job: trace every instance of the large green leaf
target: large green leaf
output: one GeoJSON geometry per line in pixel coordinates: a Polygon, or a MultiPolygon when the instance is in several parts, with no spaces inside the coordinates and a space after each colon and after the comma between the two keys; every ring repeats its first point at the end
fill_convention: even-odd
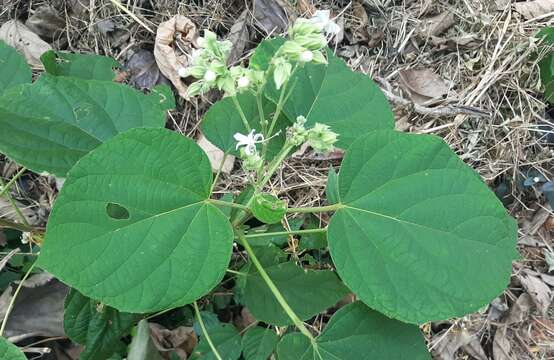
{"type": "Polygon", "coordinates": [[[101,305],[96,301],[90,299],[84,296],[72,288],[65,301],[64,322],[64,329],[66,334],[74,341],[83,345],[85,349],[80,355],[80,360],[104,360],[111,356],[115,352],[119,352],[125,349],[126,345],[120,340],[140,318],[137,314],[121,313],[111,307],[101,305]]]}
{"type": "Polygon", "coordinates": [[[191,140],[165,129],[133,129],[109,140],[81,159],[70,172],[51,213],[44,242],[39,259],[40,266],[83,294],[123,311],[139,313],[162,310],[190,303],[206,293],[219,283],[224,274],[230,259],[233,239],[232,227],[223,213],[205,200],[209,198],[212,179],[210,163],[204,152],[191,140]],[[107,211],[113,203],[127,210],[127,216],[113,217],[107,211]]]}
{"type": "MultiPolygon", "coordinates": [[[[301,320],[307,320],[324,310],[332,306],[349,292],[333,271],[324,270],[318,271],[301,269],[293,261],[266,267],[266,271],[290,306],[301,320]]],[[[246,279],[243,298],[246,306],[255,318],[269,324],[283,326],[293,324],[253,265],[250,266],[250,270],[246,279]]]]}
{"type": "Polygon", "coordinates": [[[276,347],[278,340],[278,336],[273,329],[257,327],[253,327],[247,330],[242,339],[243,357],[244,355],[245,360],[267,360],[276,347]]]}
{"type": "MultiPolygon", "coordinates": [[[[249,133],[231,97],[227,97],[214,104],[208,111],[202,121],[202,131],[208,140],[225,152],[235,155],[239,155],[239,151],[236,150],[237,141],[233,137],[235,133],[247,134],[249,133]]],[[[256,133],[260,133],[262,128],[260,122],[259,112],[255,95],[248,93],[237,95],[237,99],[251,129],[256,130],[256,133]]],[[[285,128],[291,125],[285,117],[283,115],[277,120],[274,132],[281,131],[278,135],[269,140],[268,147],[269,160],[280,151],[285,141],[285,128]]],[[[263,111],[268,122],[271,122],[271,117],[275,110],[275,104],[264,98],[262,102],[263,111]]],[[[258,145],[259,151],[262,145],[258,145]]]]}
{"type": "Polygon", "coordinates": [[[353,359],[376,360],[392,359],[397,360],[431,360],[422,335],[416,326],[405,324],[388,318],[377,312],[370,309],[360,302],[355,302],[344,307],[334,314],[322,333],[316,339],[315,348],[310,342],[308,338],[299,333],[291,333],[282,338],[278,346],[277,351],[279,360],[349,360],[353,359]]]}
{"type": "MultiPolygon", "coordinates": [[[[336,57],[329,48],[327,52],[328,65],[307,64],[297,69],[296,73],[289,81],[293,89],[291,94],[283,109],[290,122],[295,120],[297,116],[302,115],[307,119],[306,127],[312,126],[317,122],[329,125],[333,131],[339,134],[338,147],[347,148],[354,139],[372,130],[389,129],[394,128],[394,117],[386,99],[384,95],[372,80],[366,75],[358,72],[354,72],[345,64],[343,60],[336,57]]],[[[271,57],[283,40],[279,38],[262,42],[255,52],[252,68],[263,69],[268,68],[268,62],[271,57]]],[[[279,95],[272,80],[267,85],[267,95],[273,102],[278,103],[279,95]]]]}
{"type": "Polygon", "coordinates": [[[0,40],[0,94],[9,88],[21,84],[31,83],[32,78],[32,73],[24,57],[13,48],[7,45],[4,41],[0,40]]]}
{"type": "Polygon", "coordinates": [[[9,90],[0,97],[0,150],[14,160],[36,172],[47,172],[62,176],[84,155],[103,142],[117,134],[136,127],[163,127],[165,123],[165,105],[161,103],[159,95],[147,96],[127,86],[110,82],[85,80],[47,75],[43,75],[35,84],[22,85],[9,90]]]}
{"type": "Polygon", "coordinates": [[[97,80],[112,81],[115,77],[114,69],[121,66],[114,58],[91,54],[76,54],[64,52],[58,52],[51,50],[42,54],[41,59],[46,71],[50,74],[58,76],[67,76],[91,80],[97,80]]]}
{"type": "Polygon", "coordinates": [[[19,348],[13,344],[3,337],[0,337],[0,359],[5,360],[26,360],[27,358],[19,348]]]}
{"type": "MultiPolygon", "coordinates": [[[[228,324],[215,326],[208,330],[208,333],[213,344],[217,350],[222,360],[236,360],[240,357],[242,350],[240,334],[238,332],[232,325],[228,324]]],[[[203,335],[201,334],[199,343],[192,353],[191,360],[201,359],[204,360],[217,360],[217,359],[211,348],[203,335]]]]}
{"type": "Polygon", "coordinates": [[[353,143],[343,161],[339,176],[339,190],[342,207],[333,216],[328,228],[328,238],[331,255],[341,278],[367,305],[393,318],[412,323],[420,323],[463,315],[476,310],[488,303],[504,289],[510,278],[512,260],[516,257],[516,223],[506,212],[501,203],[471,168],[465,165],[440,138],[434,136],[405,134],[393,131],[378,131],[365,136],[353,143]]]}

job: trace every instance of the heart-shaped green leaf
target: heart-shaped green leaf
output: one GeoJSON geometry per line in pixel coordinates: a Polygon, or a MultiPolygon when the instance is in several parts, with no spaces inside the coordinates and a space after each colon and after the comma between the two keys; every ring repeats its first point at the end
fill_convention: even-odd
{"type": "Polygon", "coordinates": [[[343,161],[339,175],[339,192],[343,207],[334,214],[328,228],[328,238],[331,255],[341,278],[367,305],[393,318],[412,323],[418,323],[460,316],[486,305],[504,289],[510,278],[512,260],[516,257],[516,223],[506,212],[501,203],[471,168],[464,164],[439,137],[407,134],[392,131],[378,131],[367,135],[353,143],[343,161]]]}
{"type": "Polygon", "coordinates": [[[416,326],[406,324],[388,318],[377,312],[370,309],[360,302],[355,302],[344,307],[335,313],[321,334],[316,338],[315,347],[310,342],[308,338],[299,333],[292,333],[284,336],[278,345],[277,350],[279,360],[348,360],[355,359],[378,360],[392,359],[397,360],[427,360],[431,359],[424,342],[422,334],[416,326]]]}
{"type": "Polygon", "coordinates": [[[5,360],[26,360],[27,358],[19,348],[13,344],[3,337],[0,337],[0,359],[5,360]]]}
{"type": "Polygon", "coordinates": [[[80,360],[103,360],[108,358],[114,353],[125,349],[126,345],[120,340],[140,318],[137,314],[121,313],[110,307],[106,306],[102,306],[97,302],[84,296],[77,291],[72,289],[66,298],[64,313],[64,329],[66,334],[74,341],[85,346],[85,350],[80,355],[80,360]]]}
{"type": "Polygon", "coordinates": [[[76,54],[64,52],[58,52],[51,50],[44,53],[40,58],[45,68],[46,72],[53,75],[60,76],[66,76],[89,80],[97,80],[112,81],[115,77],[114,69],[121,66],[115,59],[109,57],[91,54],[76,54]]]}
{"type": "Polygon", "coordinates": [[[0,40],[0,94],[9,88],[21,84],[31,83],[32,77],[32,73],[24,57],[20,54],[14,48],[7,45],[4,41],[0,40]]]}
{"type": "Polygon", "coordinates": [[[108,139],[131,128],[142,127],[163,127],[165,123],[165,106],[158,95],[147,96],[127,86],[110,82],[96,81],[44,75],[33,84],[23,85],[10,89],[0,97],[0,150],[14,160],[36,172],[47,172],[62,176],[84,155],[108,139]]]}
{"type": "MultiPolygon", "coordinates": [[[[374,130],[394,128],[394,118],[389,105],[384,95],[371,79],[366,75],[358,72],[354,72],[345,64],[343,60],[336,57],[329,48],[327,51],[328,63],[319,65],[309,63],[298,67],[295,74],[289,81],[292,92],[284,106],[283,111],[292,123],[301,115],[307,119],[306,127],[312,127],[316,122],[329,125],[333,131],[340,135],[336,146],[346,149],[355,138],[374,130]]],[[[270,59],[283,41],[282,37],[262,42],[256,50],[251,67],[258,69],[267,69],[270,59]]],[[[266,85],[266,94],[274,103],[278,102],[280,92],[275,89],[273,79],[266,85]]]]}
{"type": "Polygon", "coordinates": [[[247,330],[242,339],[243,357],[244,355],[245,360],[267,360],[273,352],[278,342],[278,336],[273,329],[257,327],[253,327],[247,330]]]}
{"type": "MultiPolygon", "coordinates": [[[[239,358],[242,352],[241,337],[237,330],[231,324],[225,324],[212,327],[208,330],[208,333],[212,342],[222,359],[227,360],[235,360],[239,358]]],[[[200,342],[194,350],[191,356],[191,360],[218,360],[204,336],[200,333],[200,342]]]]}
{"type": "MultiPolygon", "coordinates": [[[[312,270],[305,270],[299,267],[293,262],[287,262],[270,266],[265,269],[269,276],[293,310],[301,320],[307,320],[324,310],[332,306],[349,292],[333,271],[323,270],[318,271],[312,270]]],[[[246,278],[243,298],[246,306],[255,318],[266,323],[279,326],[285,326],[293,323],[286,314],[254,266],[250,266],[250,270],[246,278]]]]}
{"type": "MultiPolygon", "coordinates": [[[[231,97],[226,97],[215,104],[210,108],[204,117],[201,125],[202,131],[208,140],[225,152],[238,156],[240,153],[236,148],[237,142],[233,136],[237,133],[245,135],[249,133],[231,97]]],[[[260,117],[256,97],[248,92],[237,96],[237,100],[249,124],[250,128],[256,130],[256,133],[261,133],[260,117]]],[[[279,132],[279,134],[268,141],[268,160],[280,151],[285,141],[285,128],[291,125],[283,115],[277,120],[274,133],[279,132]]],[[[271,117],[275,110],[275,104],[264,98],[261,107],[268,122],[270,123],[272,119],[271,117]]],[[[261,148],[261,143],[258,147],[259,151],[261,148]]]]}
{"type": "Polygon", "coordinates": [[[190,303],[211,290],[222,279],[230,259],[233,239],[232,227],[223,213],[205,200],[209,198],[212,179],[210,163],[204,152],[191,140],[165,129],[133,129],[109,140],[81,159],[70,172],[50,216],[45,239],[39,259],[40,266],[85,295],[123,311],[140,313],[161,310],[190,303]],[[126,209],[130,215],[126,218],[113,218],[107,211],[109,204],[116,204],[126,209]]]}

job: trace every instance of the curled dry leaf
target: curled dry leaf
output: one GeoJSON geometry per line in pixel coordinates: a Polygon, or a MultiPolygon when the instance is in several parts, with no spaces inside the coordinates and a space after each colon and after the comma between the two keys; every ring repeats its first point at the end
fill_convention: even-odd
{"type": "Polygon", "coordinates": [[[65,29],[66,24],[65,19],[60,16],[58,11],[52,6],[48,5],[44,5],[36,9],[33,15],[26,20],[25,24],[31,31],[44,38],[51,40],[57,39],[65,29]]]}
{"type": "Polygon", "coordinates": [[[440,100],[446,97],[450,91],[448,84],[441,78],[429,69],[410,69],[399,71],[400,81],[401,85],[405,88],[413,102],[419,105],[427,105],[434,100],[440,100]]]}
{"type": "Polygon", "coordinates": [[[507,336],[507,326],[501,326],[496,331],[493,343],[493,352],[494,360],[515,360],[510,354],[511,349],[511,345],[509,340],[507,336]]]}
{"type": "Polygon", "coordinates": [[[154,55],[158,66],[163,75],[168,78],[178,91],[179,95],[189,101],[187,93],[187,87],[179,75],[178,72],[180,68],[188,66],[190,61],[190,55],[196,46],[196,40],[198,36],[197,29],[194,23],[186,17],[181,15],[177,15],[169,20],[160,24],[157,30],[154,51],[154,55]]]}
{"type": "MultiPolygon", "coordinates": [[[[224,158],[224,152],[211,143],[203,134],[200,134],[197,143],[207,155],[210,161],[212,169],[215,173],[219,169],[224,158]]],[[[224,161],[221,172],[227,174],[229,174],[233,168],[235,157],[229,154],[224,161]]]]}
{"type": "Polygon", "coordinates": [[[268,34],[277,33],[281,33],[285,31],[288,25],[288,19],[284,9],[278,1],[274,0],[254,0],[254,17],[261,28],[264,31],[268,34]]]}
{"type": "Polygon", "coordinates": [[[50,45],[33,32],[22,23],[16,20],[9,20],[0,27],[0,40],[4,41],[9,45],[15,48],[24,55],[29,65],[34,68],[44,70],[40,57],[43,53],[52,49],[50,45]]]}
{"type": "Polygon", "coordinates": [[[420,37],[424,39],[431,36],[435,36],[439,35],[447,30],[455,24],[456,20],[453,13],[449,11],[446,11],[435,16],[422,20],[418,29],[417,28],[417,32],[420,37]]]}
{"type": "MultiPolygon", "coordinates": [[[[484,353],[475,334],[473,334],[466,330],[454,325],[454,329],[449,329],[447,333],[442,332],[436,335],[433,340],[437,342],[435,349],[436,358],[440,360],[456,360],[456,352],[463,347],[467,348],[470,344],[474,354],[478,354],[476,359],[482,360],[481,353],[484,353]],[[479,349],[481,350],[474,350],[479,349]]],[[[486,356],[483,358],[486,360],[486,356]]]]}
{"type": "Polygon", "coordinates": [[[160,325],[155,323],[149,323],[151,339],[155,347],[162,355],[165,354],[169,355],[169,353],[174,351],[178,358],[184,360],[188,359],[188,354],[191,354],[198,342],[197,337],[193,328],[181,326],[172,330],[167,329],[160,325]]]}
{"type": "Polygon", "coordinates": [[[535,18],[554,12],[554,0],[532,0],[534,1],[521,2],[517,2],[513,4],[514,10],[522,15],[525,19],[531,19],[535,18]]]}
{"type": "Polygon", "coordinates": [[[532,306],[532,300],[529,294],[523,292],[519,297],[514,304],[513,304],[509,314],[504,323],[507,325],[509,325],[525,321],[528,317],[532,306]]]}
{"type": "Polygon", "coordinates": [[[531,297],[539,312],[543,317],[545,316],[552,300],[552,291],[541,279],[526,272],[523,272],[518,275],[518,278],[526,291],[531,297]]]}
{"type": "Polygon", "coordinates": [[[245,9],[241,14],[235,23],[230,30],[227,38],[233,45],[227,61],[228,64],[232,64],[239,60],[243,54],[246,48],[247,43],[250,39],[250,36],[247,25],[250,13],[248,9],[245,9]]]}

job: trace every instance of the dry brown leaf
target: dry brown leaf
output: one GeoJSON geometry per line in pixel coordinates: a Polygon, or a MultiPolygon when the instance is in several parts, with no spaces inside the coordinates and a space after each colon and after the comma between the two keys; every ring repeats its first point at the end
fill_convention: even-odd
{"type": "Polygon", "coordinates": [[[539,278],[535,276],[531,275],[526,272],[522,272],[517,276],[526,291],[531,297],[539,312],[543,317],[545,316],[552,300],[552,292],[550,288],[539,278]]]}
{"type": "Polygon", "coordinates": [[[235,316],[233,320],[234,325],[235,325],[240,332],[248,328],[258,322],[255,318],[251,313],[247,307],[243,307],[239,316],[235,316]]]}
{"type": "Polygon", "coordinates": [[[535,0],[533,1],[521,2],[517,2],[513,5],[516,12],[520,13],[523,17],[527,19],[531,19],[536,18],[549,13],[554,12],[554,0],[535,0]]]}
{"type": "Polygon", "coordinates": [[[540,274],[541,279],[548,285],[552,287],[554,287],[554,275],[540,274]]]}
{"type": "Polygon", "coordinates": [[[65,29],[66,25],[65,19],[59,15],[59,11],[50,5],[43,5],[36,9],[32,16],[28,18],[25,24],[29,29],[38,35],[46,39],[53,40],[59,38],[62,33],[65,29]]]}
{"type": "Polygon", "coordinates": [[[277,33],[281,33],[285,31],[288,25],[288,19],[285,11],[278,1],[272,0],[254,0],[254,17],[261,28],[264,31],[268,34],[277,33]]]}
{"type": "Polygon", "coordinates": [[[196,42],[198,35],[196,27],[192,21],[186,17],[181,15],[177,15],[169,20],[160,24],[157,30],[154,51],[154,55],[158,66],[163,75],[170,80],[177,90],[180,96],[188,100],[187,87],[179,75],[179,69],[189,66],[190,59],[189,54],[182,54],[181,50],[192,52],[192,49],[197,47],[196,42]],[[180,45],[178,48],[174,43],[178,40],[180,45]]]}
{"type": "Polygon", "coordinates": [[[444,333],[440,333],[435,336],[434,340],[438,342],[435,348],[436,359],[441,360],[454,360],[456,359],[455,355],[458,350],[463,347],[466,346],[475,341],[479,342],[478,341],[475,335],[467,331],[456,326],[454,329],[450,329],[446,335],[444,333]]]}
{"type": "Polygon", "coordinates": [[[174,351],[180,360],[186,360],[197,344],[198,340],[193,328],[181,326],[173,330],[169,330],[158,324],[154,323],[149,323],[151,334],[151,338],[155,347],[161,354],[172,352],[174,351]]]}
{"type": "Polygon", "coordinates": [[[421,22],[417,32],[421,38],[426,38],[432,36],[437,36],[444,32],[456,23],[456,20],[453,13],[449,11],[446,11],[433,17],[427,18],[421,22]]]}
{"type": "Polygon", "coordinates": [[[156,85],[160,83],[168,83],[167,79],[161,74],[154,57],[153,53],[145,49],[141,49],[133,54],[129,59],[125,66],[128,71],[130,77],[129,80],[130,84],[139,89],[151,89],[156,85]]]}
{"type": "MultiPolygon", "coordinates": [[[[203,134],[200,134],[197,143],[207,155],[210,161],[212,169],[215,173],[219,169],[224,158],[224,152],[211,143],[203,134]]],[[[235,159],[235,157],[231,155],[228,155],[223,164],[221,172],[227,174],[229,174],[233,168],[235,159]]]]}
{"type": "Polygon", "coordinates": [[[355,38],[356,38],[354,42],[359,42],[368,43],[370,39],[370,35],[368,30],[369,24],[369,18],[365,9],[363,6],[361,1],[355,1],[352,9],[353,15],[357,21],[356,28],[351,30],[355,38]]]}
{"type": "Polygon", "coordinates": [[[400,81],[401,85],[405,88],[413,102],[420,105],[428,105],[430,101],[442,99],[448,95],[450,91],[448,84],[441,78],[429,69],[410,69],[399,71],[400,81]]]}
{"type": "Polygon", "coordinates": [[[509,314],[504,323],[507,325],[509,325],[517,323],[522,322],[528,319],[530,311],[532,307],[532,299],[530,295],[526,293],[522,293],[513,305],[511,309],[509,314]]]}
{"type": "MultiPolygon", "coordinates": [[[[20,219],[9,200],[3,197],[0,197],[0,217],[5,219],[14,221],[19,223],[20,219]]],[[[39,216],[32,209],[17,201],[14,202],[18,207],[25,218],[30,225],[34,226],[39,224],[40,222],[39,216]]]]}
{"type": "Polygon", "coordinates": [[[28,64],[33,68],[43,70],[44,68],[40,60],[40,56],[45,52],[51,50],[52,48],[48,43],[43,40],[36,34],[30,30],[22,23],[16,20],[9,20],[0,27],[0,40],[4,41],[9,45],[15,48],[24,55],[28,64]]]}
{"type": "Polygon", "coordinates": [[[250,39],[250,36],[247,25],[250,13],[248,9],[245,9],[241,14],[237,20],[233,25],[230,30],[227,38],[233,45],[228,58],[227,63],[232,64],[241,58],[243,54],[247,44],[250,39]]]}
{"type": "Polygon", "coordinates": [[[511,349],[511,345],[509,340],[507,337],[507,326],[503,326],[498,328],[495,334],[493,345],[493,352],[494,360],[515,360],[510,354],[511,349]]]}

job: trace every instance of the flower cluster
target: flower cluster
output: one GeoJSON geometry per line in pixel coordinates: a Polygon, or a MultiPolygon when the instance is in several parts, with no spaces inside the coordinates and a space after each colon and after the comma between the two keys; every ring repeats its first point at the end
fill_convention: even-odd
{"type": "Polygon", "coordinates": [[[323,153],[329,153],[334,149],[334,145],[338,139],[338,135],[332,131],[328,125],[317,123],[310,129],[306,129],[305,126],[306,120],[304,116],[298,116],[295,123],[288,131],[288,140],[293,146],[298,146],[305,142],[307,142],[316,152],[323,153]]]}
{"type": "Polygon", "coordinates": [[[244,169],[248,171],[257,170],[261,167],[263,161],[262,157],[258,153],[256,145],[264,142],[264,136],[260,133],[256,134],[256,130],[252,130],[248,135],[244,135],[239,133],[234,134],[234,137],[237,142],[236,149],[240,149],[240,156],[243,161],[242,165],[244,169]]]}
{"type": "Polygon", "coordinates": [[[204,37],[200,37],[196,40],[200,48],[192,53],[192,66],[180,69],[179,74],[182,77],[191,76],[199,80],[190,85],[188,89],[189,96],[194,96],[205,93],[211,89],[216,88],[223,91],[229,95],[234,95],[239,92],[258,86],[264,81],[264,72],[244,68],[239,66],[229,69],[226,64],[233,44],[229,41],[218,41],[215,33],[205,30],[204,37]]]}

